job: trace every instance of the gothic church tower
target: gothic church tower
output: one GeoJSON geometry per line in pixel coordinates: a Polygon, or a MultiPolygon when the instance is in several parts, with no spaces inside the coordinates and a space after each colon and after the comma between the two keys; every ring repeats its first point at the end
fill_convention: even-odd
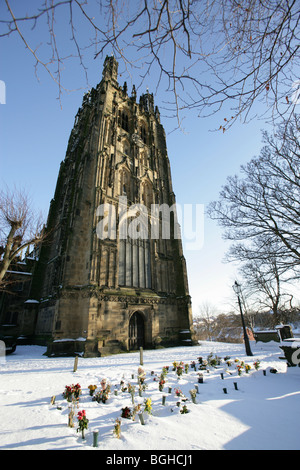
{"type": "Polygon", "coordinates": [[[103,355],[136,348],[191,344],[191,307],[185,262],[180,239],[173,234],[178,228],[171,212],[170,237],[154,236],[151,230],[156,222],[161,229],[164,217],[159,213],[156,221],[150,218],[153,205],[171,207],[175,204],[164,130],[161,124],[158,108],[154,106],[153,95],[146,92],[137,103],[135,88],[128,97],[126,82],[122,88],[117,82],[118,64],[114,57],[106,57],[101,83],[84,96],[82,106],[78,111],[70,137],[65,159],[61,165],[54,197],[51,202],[47,224],[51,241],[43,246],[32,286],[32,294],[40,302],[35,336],[52,338],[48,346],[48,354],[60,355],[80,352],[86,356],[103,355]],[[113,224],[103,224],[109,214],[113,215],[113,224]],[[130,236],[129,225],[135,224],[135,237],[130,236]],[[99,234],[100,224],[106,231],[104,237],[99,234]],[[140,214],[144,206],[143,220],[140,214]]]}

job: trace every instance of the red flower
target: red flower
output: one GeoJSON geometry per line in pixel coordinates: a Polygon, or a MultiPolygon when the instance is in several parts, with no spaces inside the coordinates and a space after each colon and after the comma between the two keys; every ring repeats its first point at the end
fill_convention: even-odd
{"type": "Polygon", "coordinates": [[[78,417],[77,415],[78,420],[82,420],[86,415],[86,414],[85,410],[80,411],[78,413],[78,417]]]}

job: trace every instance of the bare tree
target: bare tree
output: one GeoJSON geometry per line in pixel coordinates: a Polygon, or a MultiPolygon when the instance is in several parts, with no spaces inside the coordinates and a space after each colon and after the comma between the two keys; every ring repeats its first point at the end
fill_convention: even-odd
{"type": "Polygon", "coordinates": [[[218,312],[217,311],[216,307],[207,302],[205,302],[200,305],[199,310],[199,317],[196,319],[201,321],[202,329],[209,341],[211,341],[213,337],[214,328],[214,324],[215,318],[218,312]]]}
{"type": "Polygon", "coordinates": [[[123,62],[128,71],[134,67],[140,72],[141,83],[149,76],[156,79],[156,87],[161,86],[172,94],[167,108],[171,115],[175,113],[180,123],[181,110],[195,108],[201,116],[222,110],[223,114],[219,128],[224,131],[240,117],[245,120],[256,115],[254,103],[261,100],[264,105],[262,115],[269,110],[274,117],[292,115],[299,100],[300,87],[299,74],[299,38],[300,5],[298,0],[209,0],[205,1],[185,0],[67,0],[41,0],[37,7],[26,1],[14,6],[10,0],[5,0],[6,9],[0,22],[0,37],[5,38],[17,34],[35,60],[36,68],[41,65],[58,85],[60,96],[64,89],[62,73],[68,59],[76,57],[88,78],[88,62],[91,50],[94,58],[110,52],[123,62]],[[37,28],[46,39],[43,44],[34,35],[37,28]],[[66,42],[66,36],[61,36],[63,28],[71,40],[66,42]]]}
{"type": "MultiPolygon", "coordinates": [[[[284,268],[278,266],[276,257],[270,257],[264,261],[256,259],[245,262],[240,269],[240,272],[243,277],[244,283],[243,281],[244,288],[243,293],[247,298],[247,302],[248,304],[251,300],[252,310],[255,305],[257,311],[261,311],[268,310],[273,312],[272,318],[274,326],[280,322],[281,315],[281,311],[286,309],[287,303],[291,307],[293,296],[284,291],[282,287],[286,280],[284,276],[285,272],[284,268]]],[[[245,308],[248,313],[250,308],[245,308]]]]}
{"type": "Polygon", "coordinates": [[[0,190],[0,290],[4,283],[4,277],[10,265],[27,247],[36,245],[42,242],[45,237],[41,215],[34,214],[29,196],[24,189],[12,189],[7,188],[4,190],[0,190]]]}
{"type": "Polygon", "coordinates": [[[278,268],[285,270],[289,268],[294,270],[294,277],[299,276],[300,258],[300,169],[299,118],[295,118],[293,125],[279,127],[275,137],[264,133],[265,146],[262,150],[260,156],[251,160],[247,165],[241,167],[242,178],[236,175],[227,179],[227,183],[222,189],[219,200],[211,203],[208,208],[208,213],[211,218],[216,220],[224,229],[224,239],[235,241],[228,253],[227,260],[231,261],[235,260],[240,261],[259,260],[266,262],[275,258],[278,268]]]}

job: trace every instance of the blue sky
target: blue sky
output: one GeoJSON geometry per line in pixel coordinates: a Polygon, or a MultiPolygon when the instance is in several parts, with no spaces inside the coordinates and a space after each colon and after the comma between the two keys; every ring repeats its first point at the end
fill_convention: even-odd
{"type": "MultiPolygon", "coordinates": [[[[35,75],[34,62],[24,45],[16,35],[0,41],[0,79],[6,83],[6,104],[0,104],[0,184],[19,184],[29,189],[35,207],[42,210],[46,218],[50,201],[53,196],[60,163],[64,159],[68,140],[78,108],[81,106],[83,94],[88,88],[82,71],[74,59],[67,63],[65,74],[71,86],[78,90],[63,94],[61,104],[57,98],[58,94],[57,86],[43,70],[39,69],[39,82],[35,75]]],[[[241,164],[245,163],[258,154],[262,145],[261,138],[261,129],[268,127],[262,121],[254,120],[247,124],[237,123],[225,133],[212,131],[222,123],[224,117],[221,113],[209,118],[198,118],[196,111],[186,112],[183,124],[185,132],[172,130],[176,127],[176,121],[165,117],[161,106],[166,97],[163,87],[155,97],[155,104],[161,109],[161,120],[166,130],[168,153],[170,159],[174,190],[178,204],[204,204],[204,209],[209,202],[218,198],[219,192],[227,177],[238,172],[241,164]]],[[[193,305],[193,314],[197,315],[200,305],[207,302],[215,306],[221,311],[227,311],[236,306],[236,299],[231,287],[236,277],[236,267],[222,263],[228,244],[221,238],[221,229],[212,221],[204,217],[204,241],[201,249],[194,251],[184,250],[187,263],[190,289],[193,305]]],[[[96,60],[88,59],[90,86],[95,86],[101,81],[103,57],[96,60]]],[[[149,77],[138,95],[146,91],[146,86],[152,93],[153,78],[149,77]]],[[[120,86],[127,79],[129,94],[131,90],[130,79],[124,74],[119,79],[120,86]]],[[[138,76],[136,81],[133,73],[133,83],[138,83],[138,76]]],[[[36,36],[42,33],[35,31],[36,36]]]]}

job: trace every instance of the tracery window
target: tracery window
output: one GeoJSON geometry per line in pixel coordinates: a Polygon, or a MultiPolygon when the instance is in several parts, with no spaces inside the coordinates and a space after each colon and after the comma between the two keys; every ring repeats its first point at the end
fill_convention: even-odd
{"type": "Polygon", "coordinates": [[[147,181],[143,184],[142,189],[142,202],[146,207],[150,209],[151,208],[151,204],[153,204],[153,191],[151,187],[151,184],[147,181]]]}
{"type": "Polygon", "coordinates": [[[140,128],[140,135],[142,140],[146,145],[147,141],[147,132],[146,128],[144,124],[142,124],[140,128]]]}
{"type": "Polygon", "coordinates": [[[122,110],[120,111],[119,112],[119,124],[121,128],[128,132],[129,130],[129,121],[127,112],[123,110],[122,110]]]}
{"type": "MultiPolygon", "coordinates": [[[[137,238],[137,239],[127,236],[127,239],[120,239],[119,246],[119,286],[146,288],[151,288],[151,273],[150,250],[150,244],[149,239],[137,238]]],[[[122,223],[128,223],[129,219],[125,219],[122,223]]]]}

